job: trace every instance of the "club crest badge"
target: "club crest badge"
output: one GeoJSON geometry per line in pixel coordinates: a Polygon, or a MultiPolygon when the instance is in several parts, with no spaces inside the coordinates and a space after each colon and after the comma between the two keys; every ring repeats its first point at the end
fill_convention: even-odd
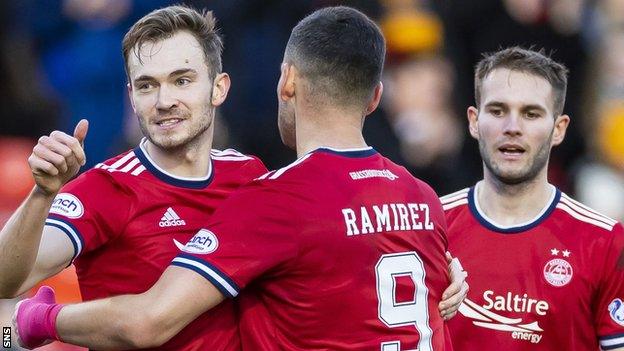
{"type": "Polygon", "coordinates": [[[617,298],[616,298],[609,304],[608,308],[611,319],[621,326],[624,326],[624,304],[621,299],[617,298]]]}
{"type": "Polygon", "coordinates": [[[562,287],[568,284],[571,280],[573,276],[573,271],[572,267],[565,259],[556,258],[552,259],[545,264],[543,272],[546,281],[553,286],[558,287],[562,287]]]}

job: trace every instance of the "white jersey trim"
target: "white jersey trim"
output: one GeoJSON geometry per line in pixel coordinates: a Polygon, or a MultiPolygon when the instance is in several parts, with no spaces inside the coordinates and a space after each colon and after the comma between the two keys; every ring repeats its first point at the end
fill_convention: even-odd
{"type": "Polygon", "coordinates": [[[238,295],[239,291],[233,286],[217,272],[213,270],[208,266],[201,263],[197,261],[178,256],[173,259],[172,263],[176,264],[180,266],[189,268],[193,267],[200,270],[211,278],[212,282],[217,283],[222,288],[226,290],[232,297],[236,297],[238,295]]]}
{"type": "Polygon", "coordinates": [[[600,227],[612,232],[613,226],[592,218],[584,216],[571,208],[564,202],[560,202],[556,207],[566,212],[571,216],[580,221],[587,223],[592,224],[598,227],[600,227]]]}
{"type": "Polygon", "coordinates": [[[610,338],[600,338],[599,342],[602,349],[605,350],[613,349],[615,348],[624,346],[624,335],[622,336],[610,338]]]}
{"type": "Polygon", "coordinates": [[[498,223],[489,217],[484,213],[480,207],[478,200],[478,190],[481,183],[482,182],[478,182],[475,186],[472,200],[474,204],[475,208],[480,216],[485,220],[491,224],[503,230],[527,226],[532,224],[539,220],[552,206],[557,194],[557,190],[553,185],[549,184],[551,190],[551,194],[548,200],[545,205],[535,217],[529,220],[522,223],[510,225],[502,225],[498,223]]]}
{"type": "Polygon", "coordinates": [[[169,177],[180,180],[187,181],[199,182],[203,181],[207,181],[211,178],[212,172],[212,165],[209,161],[207,175],[202,177],[183,177],[175,175],[161,168],[151,157],[147,151],[145,145],[148,139],[143,138],[139,145],[140,148],[143,152],[143,154],[150,164],[160,172],[164,174],[169,177]]]}
{"type": "Polygon", "coordinates": [[[466,188],[454,193],[453,193],[440,197],[440,200],[442,204],[449,204],[453,202],[467,197],[470,189],[466,188]]]}
{"type": "Polygon", "coordinates": [[[443,210],[446,211],[454,208],[459,206],[468,204],[468,199],[469,198],[465,197],[450,203],[444,204],[443,205],[443,210]]]}
{"type": "Polygon", "coordinates": [[[45,225],[57,228],[64,232],[69,238],[75,246],[74,248],[75,250],[72,261],[82,252],[83,246],[82,239],[80,235],[76,232],[72,226],[62,221],[56,219],[50,218],[45,219],[45,225]]]}
{"type": "Polygon", "coordinates": [[[298,165],[304,161],[312,155],[312,153],[308,153],[300,158],[289,165],[278,170],[268,177],[268,179],[276,179],[288,170],[298,165]]]}
{"type": "Polygon", "coordinates": [[[570,207],[582,214],[586,216],[600,221],[613,226],[618,222],[616,220],[608,217],[573,199],[566,194],[562,193],[561,201],[566,203],[570,207]]]}
{"type": "Polygon", "coordinates": [[[103,163],[99,163],[93,168],[99,169],[106,170],[111,173],[117,172],[128,173],[137,176],[146,169],[140,164],[140,160],[135,155],[134,151],[132,151],[110,165],[107,165],[103,163]]]}
{"type": "Polygon", "coordinates": [[[241,153],[236,150],[232,149],[228,149],[221,151],[222,150],[213,149],[211,152],[211,156],[214,160],[227,161],[241,161],[252,160],[253,158],[247,155],[241,153]]]}

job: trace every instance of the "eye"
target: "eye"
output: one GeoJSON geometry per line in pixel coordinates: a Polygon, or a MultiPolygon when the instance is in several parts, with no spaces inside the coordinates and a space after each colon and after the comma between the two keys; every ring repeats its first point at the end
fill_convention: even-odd
{"type": "Polygon", "coordinates": [[[143,82],[145,83],[139,83],[137,86],[137,90],[144,92],[149,90],[153,88],[154,86],[153,84],[148,82],[143,82]]]}
{"type": "Polygon", "coordinates": [[[527,118],[532,119],[538,118],[542,116],[541,115],[539,112],[532,111],[530,111],[526,113],[527,118]]]}
{"type": "Polygon", "coordinates": [[[176,85],[179,86],[184,86],[192,82],[191,81],[191,80],[187,78],[183,77],[176,80],[176,85]]]}
{"type": "Polygon", "coordinates": [[[500,108],[491,108],[490,107],[489,112],[491,115],[499,117],[503,115],[503,110],[500,108]]]}

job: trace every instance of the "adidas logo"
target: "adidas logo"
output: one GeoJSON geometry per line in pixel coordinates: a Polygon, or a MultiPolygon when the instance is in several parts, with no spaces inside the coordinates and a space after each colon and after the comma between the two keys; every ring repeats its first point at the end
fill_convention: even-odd
{"type": "Polygon", "coordinates": [[[180,218],[174,210],[170,207],[169,207],[161,219],[159,223],[160,228],[161,227],[169,227],[186,225],[186,222],[180,218]]]}

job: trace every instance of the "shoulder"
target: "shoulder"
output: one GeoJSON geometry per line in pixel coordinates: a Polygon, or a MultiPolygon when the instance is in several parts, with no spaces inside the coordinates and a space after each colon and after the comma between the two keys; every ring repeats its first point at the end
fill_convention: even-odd
{"type": "Polygon", "coordinates": [[[97,164],[92,168],[84,172],[64,186],[62,191],[89,193],[91,192],[100,195],[104,193],[108,196],[112,195],[108,190],[122,190],[132,188],[127,185],[129,179],[136,178],[145,171],[145,167],[143,167],[132,151],[129,151],[97,164]]]}
{"type": "Polygon", "coordinates": [[[241,172],[248,174],[251,179],[255,178],[267,172],[268,170],[262,161],[257,156],[244,154],[232,148],[224,150],[219,150],[215,149],[211,150],[211,158],[215,167],[222,168],[226,168],[241,172]]]}
{"type": "Polygon", "coordinates": [[[460,207],[467,206],[468,204],[468,197],[470,188],[465,188],[450,194],[445,195],[440,198],[444,211],[447,212],[453,209],[460,207]]]}
{"type": "Polygon", "coordinates": [[[95,165],[89,172],[102,174],[121,175],[126,174],[134,176],[138,176],[144,172],[146,168],[142,163],[133,150],[130,150],[126,152],[95,165]]]}
{"type": "Polygon", "coordinates": [[[121,181],[119,177],[114,175],[117,167],[112,167],[115,163],[122,159],[129,160],[131,157],[126,157],[128,153],[125,153],[99,164],[83,173],[63,186],[55,198],[49,212],[53,215],[58,215],[74,219],[78,219],[85,213],[89,213],[101,211],[107,212],[114,211],[122,211],[127,207],[118,205],[121,203],[127,204],[134,198],[133,193],[133,186],[121,181]]]}
{"type": "Polygon", "coordinates": [[[231,148],[223,150],[213,149],[211,151],[211,158],[214,160],[220,161],[243,162],[252,160],[257,159],[255,156],[247,155],[240,152],[231,148]]]}
{"type": "Polygon", "coordinates": [[[618,228],[620,232],[622,227],[618,222],[618,221],[607,216],[572,198],[568,195],[562,192],[560,199],[556,206],[563,219],[571,225],[579,225],[584,226],[590,229],[594,232],[614,232],[614,228],[618,228]]]}
{"type": "Polygon", "coordinates": [[[256,179],[257,183],[270,185],[271,184],[278,183],[282,180],[286,180],[291,179],[297,177],[302,173],[304,168],[305,168],[310,164],[309,160],[315,153],[308,153],[286,166],[276,170],[268,172],[261,176],[256,179]]]}

